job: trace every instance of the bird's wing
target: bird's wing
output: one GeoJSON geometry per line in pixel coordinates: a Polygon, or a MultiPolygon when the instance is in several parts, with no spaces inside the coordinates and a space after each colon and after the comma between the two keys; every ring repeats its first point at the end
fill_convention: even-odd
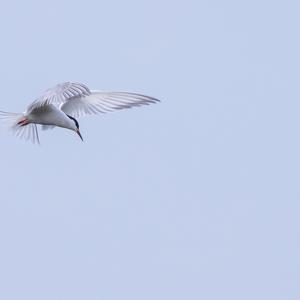
{"type": "Polygon", "coordinates": [[[67,114],[73,117],[79,117],[90,114],[104,113],[109,112],[116,110],[129,108],[152,104],[160,101],[152,97],[134,93],[122,92],[111,92],[95,91],[91,91],[89,95],[85,95],[77,96],[70,98],[61,105],[61,110],[67,114]]]}
{"type": "Polygon", "coordinates": [[[71,82],[66,82],[57,85],[54,87],[47,90],[44,94],[29,105],[26,112],[28,113],[33,112],[31,111],[40,107],[53,105],[58,107],[69,100],[76,97],[82,97],[90,95],[91,91],[84,84],[71,82]]]}

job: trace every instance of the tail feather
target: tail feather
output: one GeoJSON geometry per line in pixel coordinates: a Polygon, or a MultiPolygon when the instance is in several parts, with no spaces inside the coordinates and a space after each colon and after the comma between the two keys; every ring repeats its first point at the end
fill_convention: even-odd
{"type": "Polygon", "coordinates": [[[22,113],[13,113],[0,111],[0,120],[2,127],[8,128],[8,129],[14,133],[14,135],[20,138],[27,140],[29,140],[34,143],[38,143],[39,145],[39,138],[36,124],[30,123],[28,125],[22,126],[22,124],[18,124],[24,119],[24,114],[22,113]]]}

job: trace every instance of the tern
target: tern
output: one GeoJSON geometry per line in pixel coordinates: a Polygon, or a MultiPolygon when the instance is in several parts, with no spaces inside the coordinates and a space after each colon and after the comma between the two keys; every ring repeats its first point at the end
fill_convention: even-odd
{"type": "Polygon", "coordinates": [[[77,133],[79,137],[83,140],[79,129],[79,125],[77,118],[86,115],[110,112],[116,110],[141,106],[159,102],[158,99],[140,94],[125,92],[107,92],[95,90],[91,90],[85,85],[81,83],[71,82],[66,82],[58,84],[44,92],[43,94],[29,105],[24,113],[12,113],[0,111],[0,120],[8,125],[17,137],[32,141],[34,143],[39,143],[39,139],[37,125],[41,125],[43,130],[51,129],[55,127],[62,127],[73,131],[77,133]]]}

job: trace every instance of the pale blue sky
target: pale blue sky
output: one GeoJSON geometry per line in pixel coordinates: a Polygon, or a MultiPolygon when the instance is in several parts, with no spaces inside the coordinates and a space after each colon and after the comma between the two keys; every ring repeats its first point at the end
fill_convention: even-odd
{"type": "Polygon", "coordinates": [[[71,131],[59,129],[40,133],[41,147],[25,143],[5,133],[1,133],[0,270],[0,299],[11,300],[98,299],[151,300],[180,299],[231,300],[300,299],[299,217],[300,205],[300,154],[299,86],[300,78],[299,1],[71,1],[12,1],[3,3],[0,13],[1,65],[0,74],[2,89],[0,110],[20,112],[45,89],[63,81],[80,81],[93,89],[120,90],[144,93],[162,99],[161,104],[116,113],[80,119],[84,143],[71,131]]]}

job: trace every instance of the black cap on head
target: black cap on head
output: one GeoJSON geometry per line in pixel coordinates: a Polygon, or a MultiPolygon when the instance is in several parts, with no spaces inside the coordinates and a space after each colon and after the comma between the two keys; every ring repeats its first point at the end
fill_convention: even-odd
{"type": "Polygon", "coordinates": [[[77,120],[73,117],[69,115],[67,115],[69,118],[73,120],[77,128],[78,130],[79,128],[79,124],[77,120]]]}

